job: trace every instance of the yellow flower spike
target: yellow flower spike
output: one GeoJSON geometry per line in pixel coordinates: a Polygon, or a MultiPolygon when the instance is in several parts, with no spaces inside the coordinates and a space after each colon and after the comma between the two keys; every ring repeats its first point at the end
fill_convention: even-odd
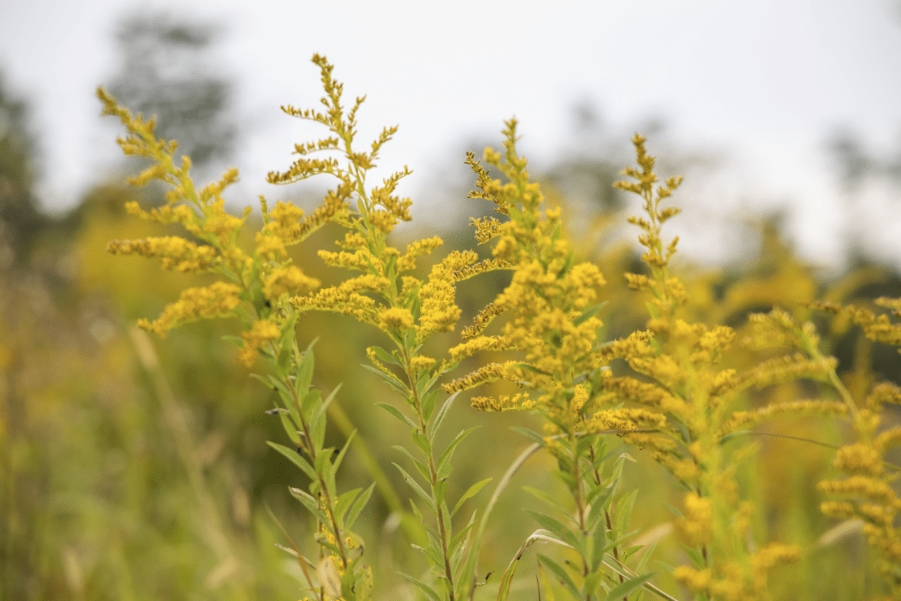
{"type": "Polygon", "coordinates": [[[842,480],[829,480],[818,483],[818,489],[827,493],[846,496],[859,496],[871,499],[885,505],[892,505],[898,499],[890,485],[880,480],[865,476],[852,476],[842,480]]]}
{"type": "Polygon", "coordinates": [[[531,399],[527,393],[521,393],[514,395],[501,395],[497,397],[480,396],[472,398],[471,402],[471,406],[476,409],[482,411],[502,412],[512,410],[527,410],[535,407],[535,402],[531,399]]]}
{"type": "Polygon", "coordinates": [[[473,320],[473,325],[464,328],[461,335],[464,340],[472,338],[479,335],[491,322],[497,316],[504,312],[505,307],[492,302],[479,312],[473,320]]]}
{"type": "Polygon", "coordinates": [[[477,255],[471,251],[460,252],[454,251],[439,263],[433,266],[427,282],[420,288],[419,295],[421,306],[419,341],[423,340],[431,334],[450,331],[455,327],[460,315],[460,310],[455,301],[455,280],[453,274],[456,270],[469,265],[477,260],[477,255]]]}
{"type": "Polygon", "coordinates": [[[884,467],[882,461],[882,454],[870,444],[860,442],[842,447],[837,451],[832,465],[846,474],[861,475],[878,478],[884,474],[884,467]]]}
{"type": "Polygon", "coordinates": [[[397,307],[394,307],[381,311],[378,316],[378,321],[381,328],[387,331],[396,329],[403,330],[407,330],[413,326],[413,316],[409,310],[397,307]]]}
{"type": "Polygon", "coordinates": [[[154,331],[163,338],[169,330],[181,325],[202,319],[231,316],[234,310],[241,302],[239,298],[240,288],[234,285],[221,282],[217,282],[208,287],[189,288],[182,292],[178,301],[167,306],[161,316],[152,323],[146,320],[141,320],[138,325],[144,329],[154,331]]]}
{"type": "Polygon", "coordinates": [[[329,266],[352,270],[362,271],[366,273],[373,269],[377,270],[382,276],[382,264],[368,249],[362,248],[352,253],[343,251],[338,253],[322,250],[318,251],[318,256],[329,266]]]}
{"type": "Polygon", "coordinates": [[[677,528],[686,541],[687,546],[694,547],[700,547],[708,544],[712,541],[713,533],[713,507],[710,499],[702,497],[694,493],[688,493],[684,499],[684,518],[676,522],[677,528]]]}
{"type": "Polygon", "coordinates": [[[300,269],[295,266],[288,266],[274,269],[265,280],[263,288],[263,294],[269,299],[274,300],[285,294],[297,295],[319,287],[320,283],[317,279],[306,276],[300,269]]]}
{"type": "Polygon", "coordinates": [[[448,384],[442,385],[442,388],[449,394],[473,388],[482,384],[493,382],[502,379],[510,379],[511,373],[511,367],[516,363],[512,361],[503,364],[495,363],[491,363],[484,366],[462,378],[457,379],[448,384]]]}
{"type": "Polygon", "coordinates": [[[220,261],[215,248],[211,246],[201,246],[180,237],[167,236],[125,241],[115,240],[109,242],[106,251],[112,254],[135,254],[160,260],[162,269],[173,270],[188,273],[197,273],[209,271],[218,265],[220,261]]]}
{"type": "Polygon", "coordinates": [[[451,348],[448,352],[451,357],[454,361],[459,361],[482,351],[501,351],[514,349],[509,340],[501,336],[480,336],[476,338],[472,338],[461,344],[451,348]]]}
{"type": "Polygon", "coordinates": [[[436,363],[436,359],[426,356],[420,355],[412,358],[411,363],[412,368],[416,371],[422,371],[431,369],[436,363]]]}

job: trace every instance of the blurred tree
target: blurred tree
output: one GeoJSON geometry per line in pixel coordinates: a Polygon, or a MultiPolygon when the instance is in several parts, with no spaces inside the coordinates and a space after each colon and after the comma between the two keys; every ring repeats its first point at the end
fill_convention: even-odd
{"type": "Polygon", "coordinates": [[[48,223],[48,218],[40,212],[33,189],[35,174],[34,158],[35,148],[34,138],[28,130],[27,123],[28,108],[24,101],[15,98],[8,90],[0,77],[0,269],[9,268],[22,261],[27,254],[37,234],[48,223]]]}
{"type": "Polygon", "coordinates": [[[849,129],[837,129],[827,141],[827,151],[837,169],[841,182],[849,192],[853,191],[870,179],[883,179],[891,183],[901,182],[901,142],[889,153],[880,153],[869,150],[859,136],[849,129]]]}
{"type": "Polygon", "coordinates": [[[217,25],[184,22],[167,14],[148,13],[130,16],[120,24],[116,35],[122,61],[118,72],[108,89],[125,105],[133,110],[158,117],[157,133],[168,139],[177,139],[182,153],[190,156],[194,165],[203,166],[215,160],[228,157],[234,150],[237,134],[231,103],[232,84],[215,69],[210,56],[213,44],[220,33],[217,25]]]}

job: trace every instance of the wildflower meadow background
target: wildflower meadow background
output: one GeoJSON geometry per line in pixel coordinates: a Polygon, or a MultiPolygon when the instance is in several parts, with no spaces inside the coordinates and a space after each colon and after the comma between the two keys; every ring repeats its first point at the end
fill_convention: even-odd
{"type": "MultiPolygon", "coordinates": [[[[97,110],[119,126],[119,145],[130,161],[119,178],[98,185],[74,212],[54,218],[37,209],[22,104],[0,88],[0,103],[15,135],[0,136],[4,276],[0,296],[0,461],[0,589],[3,599],[557,599],[901,599],[901,381],[901,287],[897,267],[858,255],[841,272],[817,270],[795,255],[775,216],[753,224],[761,242],[744,262],[730,267],[695,265],[684,257],[673,225],[693,208],[678,171],[692,161],[658,151],[653,132],[620,139],[622,164],[587,161],[546,174],[533,172],[517,145],[530,123],[507,119],[489,144],[458,157],[470,172],[442,230],[418,225],[402,182],[417,165],[383,165],[383,154],[402,124],[377,124],[375,140],[362,137],[367,92],[341,77],[341,67],[318,54],[298,71],[312,83],[305,98],[285,98],[283,119],[310,122],[312,135],[287,148],[253,198],[230,198],[241,166],[207,177],[212,159],[236,143],[237,135],[217,109],[225,91],[213,78],[151,117],[140,103],[149,92],[125,77],[97,90],[97,110]],[[266,199],[272,189],[292,191],[292,201],[266,199]]],[[[160,28],[159,32],[204,45],[202,32],[160,28]]]]}

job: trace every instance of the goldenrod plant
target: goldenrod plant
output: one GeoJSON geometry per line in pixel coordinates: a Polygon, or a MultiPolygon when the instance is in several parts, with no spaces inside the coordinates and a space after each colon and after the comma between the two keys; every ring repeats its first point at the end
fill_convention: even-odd
{"type": "MultiPolygon", "coordinates": [[[[868,364],[850,377],[840,373],[810,321],[811,309],[837,313],[863,328],[868,340],[899,345],[898,324],[865,309],[813,302],[814,283],[794,262],[782,260],[764,289],[736,284],[717,306],[707,279],[683,280],[673,265],[678,239],[664,237],[664,225],[681,210],[667,205],[682,181],[677,176],[660,183],[643,136],[633,138],[637,162],[615,186],[642,199],[641,214],[627,220],[640,229],[642,273],[625,273],[631,299],[616,291],[621,274],[606,274],[568,238],[560,207],[549,206],[516,147],[518,122],[505,122],[503,152],[485,149],[483,162],[468,154],[478,189],[469,197],[492,202],[497,216],[474,219],[475,243],[490,248],[491,257],[481,259],[476,247],[428,260],[444,243],[435,235],[395,246],[397,224],[411,220],[411,201],[397,194],[407,166],[374,185],[367,178],[398,128],[389,127],[362,149],[356,135],[363,96],[347,107],[330,63],[315,55],[325,95],[320,110],[281,107],[286,114],[327,127],[327,137],[294,145],[298,158],[286,171],[269,173],[268,183],[287,186],[323,174],[336,179],[320,207],[308,214],[292,203],[259,201],[261,223],[254,233],[251,207],[238,217],[227,212],[223,192],[239,177],[235,168],[205,188],[194,187],[188,157],[177,157],[177,143],[156,137],[153,120],[133,115],[101,89],[104,113],[118,116],[128,133],[119,143],[125,153],[147,158],[152,165],[130,182],[141,186],[157,179],[169,185],[165,205],[147,209],[130,201],[128,213],[160,225],[180,224],[185,234],[111,241],[108,251],[156,259],[163,269],[215,278],[206,285],[186,288],[155,320],[140,319],[139,326],[163,336],[178,326],[212,317],[238,319],[237,361],[260,372],[255,375],[279,401],[268,413],[280,418],[287,440],[270,443],[310,484],[288,489],[308,515],[306,540],[284,528],[285,551],[296,559],[301,598],[321,601],[402,598],[448,601],[522,598],[600,600],[657,598],[738,601],[771,599],[778,574],[816,561],[828,544],[800,540],[768,528],[767,501],[756,485],[754,458],[768,440],[759,425],[811,415],[840,429],[850,420],[854,439],[834,444],[811,435],[787,437],[823,456],[833,452],[835,475],[822,474],[822,513],[862,525],[884,584],[867,581],[851,594],[901,599],[901,502],[895,489],[897,470],[885,453],[901,444],[901,435],[882,408],[901,401],[897,386],[875,380],[868,364]],[[409,484],[409,511],[392,499],[398,494],[346,423],[338,381],[327,396],[319,391],[309,326],[326,311],[363,324],[382,342],[364,344],[368,370],[385,384],[369,396],[410,434],[409,444],[390,444],[398,476],[409,484]],[[453,467],[476,428],[451,429],[460,396],[479,387],[471,407],[484,412],[522,411],[536,416],[538,428],[516,428],[528,445],[495,483],[491,497],[477,494],[504,470],[488,461],[472,481],[453,467]],[[535,455],[548,457],[556,483],[524,487],[530,498],[550,509],[526,511],[534,525],[504,565],[479,565],[499,520],[520,518],[495,509],[515,494],[510,483],[535,455]],[[387,503],[423,562],[399,566],[405,589],[383,589],[371,558],[385,543],[376,530],[363,539],[358,518],[372,502],[387,503]],[[506,272],[509,283],[460,331],[460,283],[490,272],[506,272]],[[336,235],[337,250],[318,249],[318,259],[341,276],[323,286],[318,265],[296,263],[290,250],[321,230],[336,235]],[[613,339],[609,325],[627,306],[646,306],[644,323],[613,339]],[[362,453],[370,481],[347,486],[338,469],[362,453]],[[786,305],[736,326],[736,312],[778,302],[786,305]],[[329,446],[327,432],[335,424],[345,435],[340,445],[329,446]],[[675,516],[660,519],[658,507],[667,507],[675,516]],[[644,485],[653,480],[657,496],[647,494],[644,485]],[[449,375],[462,363],[469,373],[449,375]],[[532,559],[536,572],[522,576],[532,559]]],[[[898,300],[878,301],[900,317],[898,300]]]]}

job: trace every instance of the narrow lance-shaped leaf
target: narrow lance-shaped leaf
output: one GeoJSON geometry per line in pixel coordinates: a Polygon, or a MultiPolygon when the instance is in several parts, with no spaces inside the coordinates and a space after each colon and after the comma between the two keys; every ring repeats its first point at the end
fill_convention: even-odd
{"type": "Polygon", "coordinates": [[[267,441],[268,445],[289,459],[293,463],[299,467],[311,480],[317,480],[317,474],[315,469],[295,450],[273,442],[267,441]]]}
{"type": "Polygon", "coordinates": [[[412,430],[418,427],[413,421],[394,406],[387,403],[378,402],[374,404],[381,408],[394,417],[403,423],[407,424],[412,430]]]}
{"type": "Polygon", "coordinates": [[[617,599],[622,599],[640,587],[653,577],[655,573],[650,573],[641,575],[621,583],[611,589],[606,598],[607,601],[613,601],[617,599]]]}
{"type": "Polygon", "coordinates": [[[453,510],[450,514],[451,518],[457,513],[465,501],[473,497],[486,485],[493,479],[491,478],[487,478],[472,485],[458,500],[453,510]]]}
{"type": "Polygon", "coordinates": [[[448,446],[439,458],[437,470],[437,478],[440,480],[446,478],[450,475],[452,469],[451,464],[451,459],[454,451],[459,444],[473,431],[478,427],[472,427],[459,433],[455,438],[448,446]]]}
{"type": "Polygon", "coordinates": [[[345,522],[345,528],[349,530],[353,528],[353,526],[360,514],[367,504],[371,496],[376,483],[372,483],[364,492],[359,495],[349,509],[345,522]]]}

